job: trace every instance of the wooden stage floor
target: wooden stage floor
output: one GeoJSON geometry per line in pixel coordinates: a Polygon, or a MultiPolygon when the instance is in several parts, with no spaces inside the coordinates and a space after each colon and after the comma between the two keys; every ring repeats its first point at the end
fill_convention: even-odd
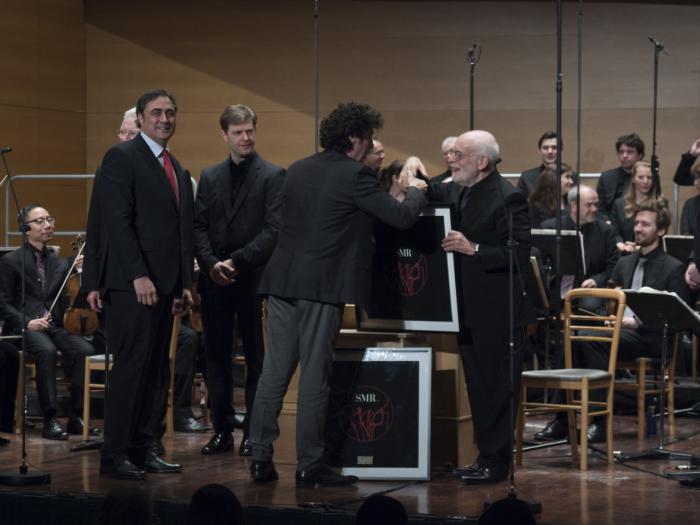
{"type": "MultiPolygon", "coordinates": [[[[517,471],[516,484],[520,498],[540,500],[544,509],[537,523],[554,524],[689,524],[700,523],[700,489],[681,487],[678,482],[662,477],[664,473],[674,469],[680,462],[650,461],[608,465],[602,457],[594,454],[589,459],[590,470],[582,472],[572,465],[568,445],[526,452],[523,468],[517,471]]],[[[275,508],[298,508],[312,502],[316,504],[326,503],[352,511],[358,507],[362,498],[379,491],[387,491],[404,504],[411,515],[452,517],[451,522],[472,522],[480,513],[483,503],[505,497],[509,486],[506,482],[487,486],[463,486],[437,465],[433,465],[433,479],[428,482],[359,482],[355,487],[338,489],[296,489],[294,485],[294,466],[278,464],[279,482],[261,486],[251,483],[248,476],[249,461],[233,452],[214,456],[202,456],[199,451],[210,434],[177,434],[165,440],[167,458],[185,464],[185,473],[176,475],[150,475],[141,485],[154,499],[186,502],[200,485],[216,482],[226,485],[232,489],[244,505],[275,508]]],[[[0,497],[10,491],[44,493],[103,495],[113,488],[135,483],[100,477],[98,473],[98,453],[94,451],[70,452],[70,447],[80,441],[74,436],[67,442],[51,442],[40,438],[39,429],[29,431],[27,451],[30,465],[52,474],[52,485],[33,488],[0,487],[0,497]]],[[[633,451],[656,445],[655,439],[637,442],[635,422],[631,416],[616,416],[616,450],[633,451]]],[[[677,417],[676,436],[692,435],[687,440],[667,446],[668,449],[700,454],[700,419],[677,417]]],[[[20,465],[20,438],[3,434],[12,440],[11,445],[0,448],[0,471],[20,465]]],[[[545,420],[529,420],[526,438],[531,436],[545,420]]],[[[236,431],[236,450],[241,431],[236,431]]]]}

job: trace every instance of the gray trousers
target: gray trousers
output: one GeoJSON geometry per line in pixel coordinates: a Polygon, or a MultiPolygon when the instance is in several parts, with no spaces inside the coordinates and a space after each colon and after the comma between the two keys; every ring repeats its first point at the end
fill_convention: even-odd
{"type": "Polygon", "coordinates": [[[300,369],[296,427],[297,470],[308,470],[322,461],[325,446],[324,433],[330,386],[335,341],[341,325],[343,305],[323,303],[300,299],[286,299],[270,296],[268,300],[268,319],[267,323],[268,347],[258,385],[250,426],[250,436],[254,460],[267,461],[272,459],[272,444],[279,435],[278,418],[289,383],[299,363],[300,369]]]}

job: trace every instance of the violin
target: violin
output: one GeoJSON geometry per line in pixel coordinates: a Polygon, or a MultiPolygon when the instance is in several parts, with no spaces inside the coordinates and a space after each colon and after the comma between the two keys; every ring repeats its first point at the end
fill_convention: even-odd
{"type": "Polygon", "coordinates": [[[81,291],[82,271],[72,273],[84,249],[85,241],[83,236],[79,235],[73,243],[74,253],[77,249],[76,257],[68,271],[59,293],[65,288],[67,289],[68,301],[68,305],[64,312],[63,319],[63,325],[66,330],[72,334],[84,336],[91,335],[96,331],[99,325],[99,319],[97,313],[91,310],[87,302],[85,293],[81,291]]]}

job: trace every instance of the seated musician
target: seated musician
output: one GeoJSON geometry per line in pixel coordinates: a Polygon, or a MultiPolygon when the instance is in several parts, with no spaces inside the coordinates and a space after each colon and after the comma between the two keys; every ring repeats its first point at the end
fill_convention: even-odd
{"type": "Polygon", "coordinates": [[[42,436],[48,439],[67,439],[68,433],[81,434],[83,429],[82,414],[84,357],[95,353],[93,346],[81,336],[69,333],[62,325],[63,313],[67,304],[65,293],[59,293],[69,267],[69,263],[47,248],[47,244],[53,237],[55,220],[44,207],[31,203],[21,210],[18,218],[20,229],[27,232],[27,244],[0,258],[0,317],[4,322],[4,333],[8,335],[19,334],[26,328],[26,351],[36,362],[36,381],[40,407],[44,417],[42,436]],[[57,418],[58,412],[56,381],[56,363],[59,350],[62,355],[65,377],[71,380],[71,409],[66,432],[57,418]],[[25,284],[26,308],[24,318],[22,314],[22,280],[25,284]],[[57,295],[60,295],[53,309],[49,311],[57,295]],[[22,276],[23,263],[26,267],[22,276]]]}
{"type": "MultiPolygon", "coordinates": [[[[619,259],[612,274],[612,281],[624,289],[638,289],[643,286],[663,291],[675,292],[686,303],[691,304],[691,293],[684,279],[685,266],[679,261],[663,251],[661,240],[670,227],[671,217],[667,208],[654,199],[639,204],[635,217],[635,241],[640,247],[638,251],[630,255],[619,259]]],[[[628,307],[625,312],[618,350],[618,360],[629,360],[641,357],[661,357],[662,335],[659,331],[644,326],[628,307]]],[[[575,367],[607,369],[609,349],[607,343],[593,342],[583,342],[581,348],[574,351],[575,367]]],[[[567,435],[566,413],[560,413],[555,420],[535,436],[542,439],[560,439],[567,435]]],[[[605,440],[605,423],[604,418],[594,418],[588,430],[588,439],[592,442],[600,442],[605,440]]],[[[605,394],[603,389],[592,392],[591,397],[593,401],[602,401],[605,394]]]]}
{"type": "MultiPolygon", "coordinates": [[[[578,222],[583,239],[586,272],[579,286],[583,288],[604,287],[608,281],[618,259],[618,253],[615,242],[616,240],[614,228],[597,217],[599,197],[594,189],[581,184],[579,198],[579,189],[575,186],[568,192],[569,213],[561,218],[561,229],[566,230],[574,230],[578,222]]],[[[562,297],[575,284],[572,276],[562,276],[562,286],[561,293],[562,297]]],[[[588,310],[599,310],[603,308],[603,304],[595,298],[580,305],[588,310]]],[[[555,228],[556,218],[543,221],[541,227],[546,229],[555,228]]]]}

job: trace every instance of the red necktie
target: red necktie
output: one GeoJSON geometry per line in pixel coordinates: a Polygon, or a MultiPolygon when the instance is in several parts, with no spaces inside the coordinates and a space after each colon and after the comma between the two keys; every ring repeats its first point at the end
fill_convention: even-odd
{"type": "Polygon", "coordinates": [[[167,177],[173,190],[176,200],[179,206],[179,195],[178,186],[177,182],[176,177],[169,152],[167,150],[163,150],[162,154],[163,164],[164,169],[167,177]]]}

